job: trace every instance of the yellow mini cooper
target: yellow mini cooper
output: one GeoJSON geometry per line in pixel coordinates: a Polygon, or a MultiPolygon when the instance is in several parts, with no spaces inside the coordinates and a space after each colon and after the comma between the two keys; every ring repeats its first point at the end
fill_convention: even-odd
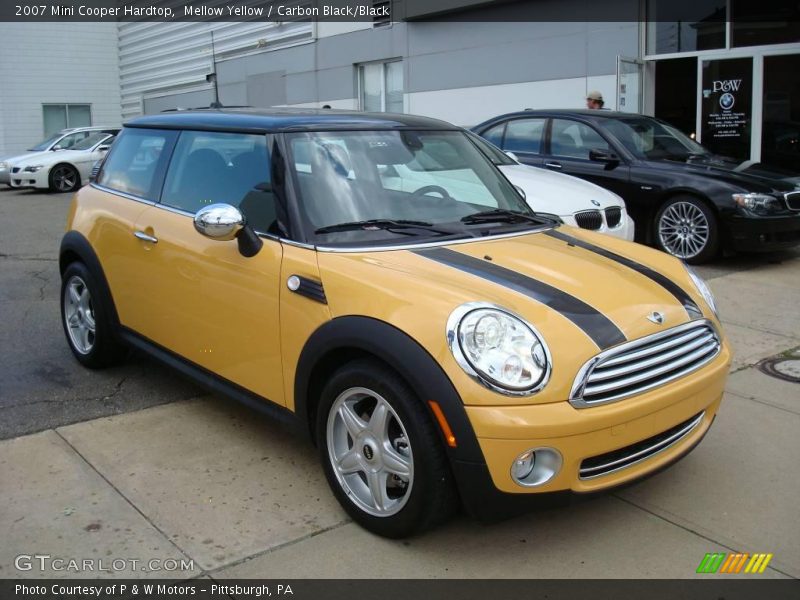
{"type": "Polygon", "coordinates": [[[96,369],[120,361],[131,346],[156,358],[209,388],[290,423],[315,443],[332,492],[352,518],[369,530],[391,538],[409,535],[437,525],[460,506],[479,518],[492,519],[521,510],[535,499],[572,497],[608,489],[656,472],[689,452],[707,432],[719,407],[731,356],[708,287],[679,260],[640,245],[564,226],[555,218],[535,213],[465,131],[442,121],[412,116],[332,111],[208,111],[150,115],[127,122],[93,181],[75,195],[60,250],[61,306],[65,336],[78,362],[96,369]]]}

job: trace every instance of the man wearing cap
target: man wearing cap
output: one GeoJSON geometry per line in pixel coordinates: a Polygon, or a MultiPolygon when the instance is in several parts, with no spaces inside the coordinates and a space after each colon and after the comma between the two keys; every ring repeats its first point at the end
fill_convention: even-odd
{"type": "Polygon", "coordinates": [[[604,105],[604,101],[601,92],[595,90],[588,93],[586,99],[586,105],[588,109],[601,109],[604,105]]]}

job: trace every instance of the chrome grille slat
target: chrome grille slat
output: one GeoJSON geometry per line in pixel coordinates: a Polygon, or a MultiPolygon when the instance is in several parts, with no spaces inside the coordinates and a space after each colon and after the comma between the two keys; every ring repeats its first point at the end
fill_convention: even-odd
{"type": "Polygon", "coordinates": [[[608,349],[587,362],[577,375],[570,396],[570,403],[577,408],[585,408],[616,401],[638,394],[678,379],[700,368],[717,356],[721,348],[720,338],[712,323],[704,319],[699,319],[662,332],[608,349]]]}
{"type": "Polygon", "coordinates": [[[587,385],[584,392],[584,396],[600,393],[619,388],[626,388],[637,383],[643,382],[658,376],[680,368],[699,359],[710,352],[714,351],[715,347],[703,347],[695,351],[678,359],[665,363],[657,368],[652,370],[641,372],[635,375],[600,385],[587,385]]]}
{"type": "Polygon", "coordinates": [[[680,426],[678,430],[668,435],[661,434],[653,437],[645,447],[638,449],[642,442],[629,446],[631,452],[625,453],[623,449],[583,461],[579,470],[580,479],[589,479],[609,474],[627,468],[654,456],[675,445],[695,429],[702,421],[706,413],[702,412],[680,426]],[[583,464],[610,455],[621,456],[600,464],[584,468],[583,464]]]}
{"type": "Polygon", "coordinates": [[[787,206],[791,210],[796,211],[800,211],[800,192],[789,192],[784,194],[784,196],[787,206]]]}
{"type": "Polygon", "coordinates": [[[628,373],[636,372],[649,367],[660,364],[667,360],[677,357],[706,345],[714,340],[713,334],[708,333],[688,343],[684,346],[680,346],[665,353],[654,356],[648,359],[629,363],[619,367],[611,369],[607,369],[605,365],[595,368],[592,377],[592,381],[600,381],[619,377],[628,373]]]}
{"type": "Polygon", "coordinates": [[[668,350],[683,343],[688,343],[697,338],[704,335],[705,331],[697,329],[685,334],[666,339],[663,343],[652,344],[644,347],[640,350],[633,351],[614,358],[609,359],[603,362],[601,366],[603,368],[610,367],[619,364],[634,361],[659,352],[663,350],[668,350]]]}

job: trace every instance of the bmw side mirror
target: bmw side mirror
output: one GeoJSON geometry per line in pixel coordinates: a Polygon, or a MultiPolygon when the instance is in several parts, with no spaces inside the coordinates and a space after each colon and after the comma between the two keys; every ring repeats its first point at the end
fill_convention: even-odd
{"type": "Polygon", "coordinates": [[[519,162],[519,160],[515,153],[514,153],[510,151],[505,151],[505,154],[510,158],[516,162],[519,162]]]}
{"type": "Polygon", "coordinates": [[[106,152],[109,150],[110,146],[106,145],[102,145],[98,147],[97,150],[101,152],[106,152]]]}
{"type": "Polygon", "coordinates": [[[251,257],[256,255],[263,245],[263,241],[258,236],[246,223],[245,218],[239,209],[229,204],[218,203],[204,207],[197,212],[194,218],[194,227],[201,235],[217,241],[224,241],[237,240],[240,253],[246,257],[251,257]]]}

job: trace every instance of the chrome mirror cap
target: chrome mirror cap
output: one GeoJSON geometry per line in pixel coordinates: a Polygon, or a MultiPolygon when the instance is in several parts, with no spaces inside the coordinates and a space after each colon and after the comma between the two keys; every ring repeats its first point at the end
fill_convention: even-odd
{"type": "Polygon", "coordinates": [[[235,239],[237,235],[245,226],[245,219],[239,209],[229,204],[218,203],[210,205],[199,210],[194,217],[194,227],[201,234],[214,240],[227,241],[235,239]]]}

